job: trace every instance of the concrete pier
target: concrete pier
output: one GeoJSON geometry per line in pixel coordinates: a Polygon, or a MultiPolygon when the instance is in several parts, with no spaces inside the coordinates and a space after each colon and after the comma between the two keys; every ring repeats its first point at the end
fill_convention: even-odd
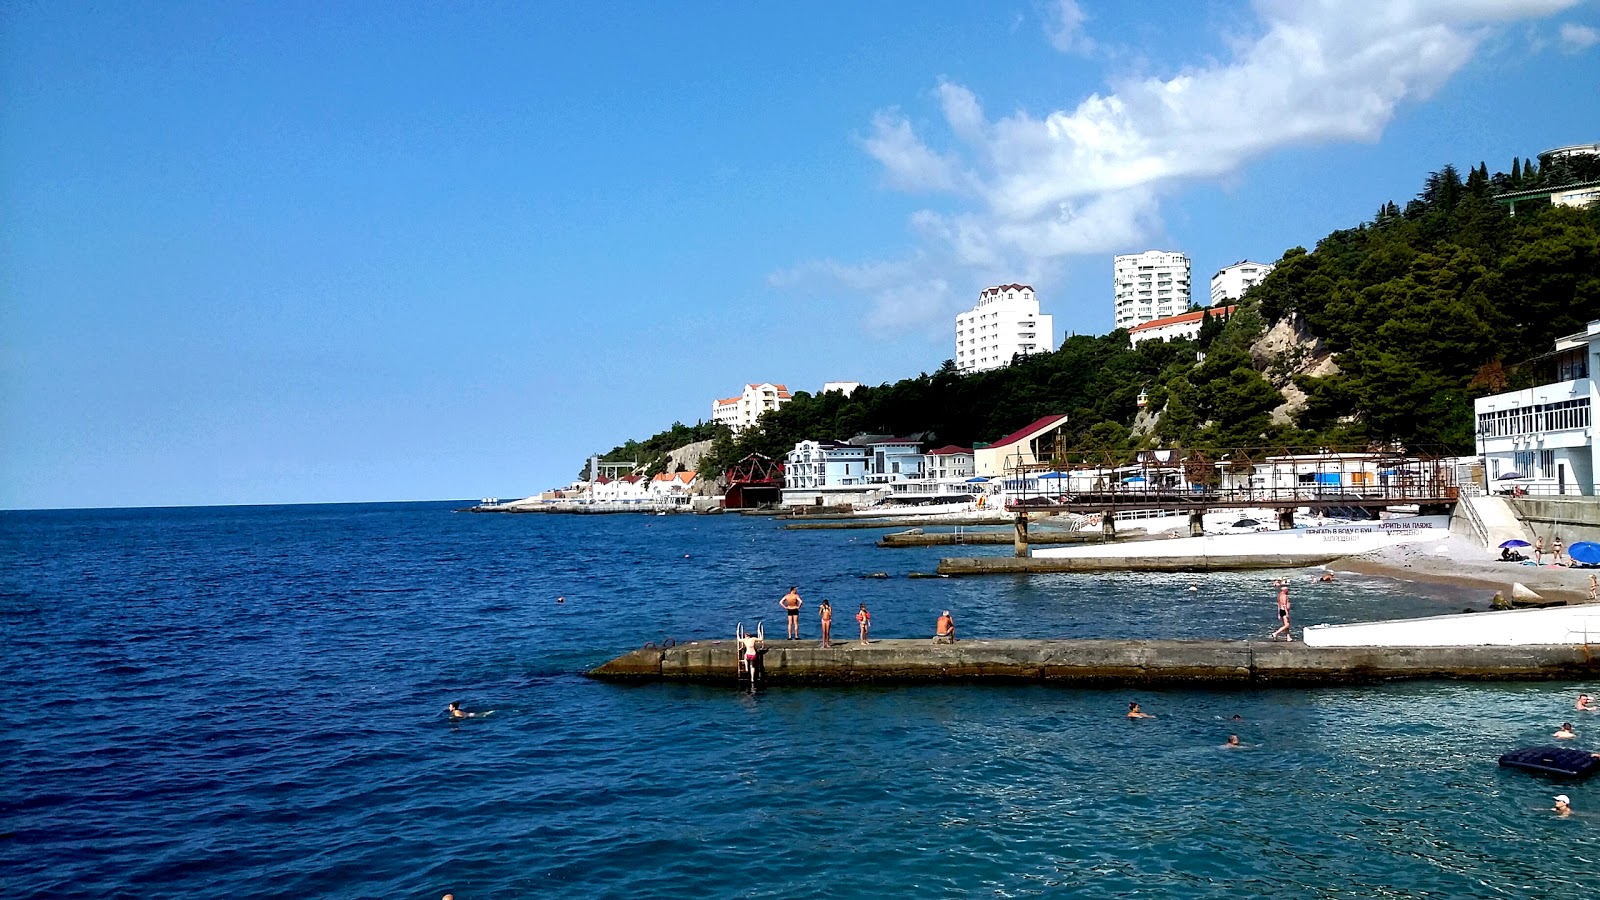
{"type": "Polygon", "coordinates": [[[937,567],[938,574],[953,576],[1128,571],[1168,572],[1299,568],[1326,564],[1342,556],[1331,552],[1314,554],[1277,554],[1222,556],[1167,556],[1033,557],[1023,558],[995,556],[941,559],[937,567]]]}
{"type": "MultiPolygon", "coordinates": [[[[898,532],[885,535],[877,541],[876,546],[884,548],[961,545],[1013,545],[1016,539],[1012,533],[996,531],[980,532],[898,532]]],[[[1100,542],[1105,539],[1097,532],[1072,532],[1062,531],[1046,532],[1032,531],[1029,536],[1030,545],[1047,545],[1100,542]]]]}
{"type": "Polygon", "coordinates": [[[970,526],[1004,526],[1010,524],[1008,520],[998,519],[993,516],[970,516],[966,517],[937,519],[912,517],[888,518],[854,518],[847,520],[834,520],[811,522],[792,522],[783,526],[785,530],[840,530],[892,528],[970,526]]]}
{"type": "MultiPolygon", "coordinates": [[[[762,679],[771,684],[844,684],[868,682],[1040,682],[1065,685],[1303,685],[1357,683],[1401,679],[1541,680],[1594,678],[1600,671],[1600,654],[1583,645],[1492,647],[1309,647],[1300,642],[1138,640],[1076,640],[973,639],[940,646],[928,640],[875,640],[869,645],[843,641],[826,650],[813,641],[768,641],[761,659],[762,679]]],[[[735,641],[694,641],[665,649],[650,647],[632,651],[587,673],[596,679],[731,683],[739,681],[735,641]]]]}

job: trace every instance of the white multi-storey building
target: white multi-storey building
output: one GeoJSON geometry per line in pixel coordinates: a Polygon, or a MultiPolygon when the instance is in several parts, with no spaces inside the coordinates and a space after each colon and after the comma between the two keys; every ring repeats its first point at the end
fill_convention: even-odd
{"type": "Polygon", "coordinates": [[[1600,396],[1591,373],[1600,362],[1600,320],[1589,322],[1584,332],[1558,339],[1553,352],[1537,361],[1555,381],[1538,386],[1475,399],[1477,451],[1484,461],[1484,475],[1490,487],[1497,489],[1516,487],[1535,493],[1600,495],[1595,473],[1600,472],[1600,444],[1593,435],[1592,411],[1600,396]]]}
{"type": "Polygon", "coordinates": [[[712,420],[728,425],[735,433],[754,424],[764,412],[777,409],[791,400],[792,395],[785,385],[769,383],[751,384],[744,385],[741,395],[713,401],[712,420]]]}
{"type": "Polygon", "coordinates": [[[1236,263],[1218,270],[1211,280],[1211,301],[1213,306],[1225,302],[1239,301],[1248,289],[1261,281],[1274,269],[1276,265],[1259,263],[1247,260],[1242,260],[1236,263]]]}
{"type": "Polygon", "coordinates": [[[1128,329],[1154,319],[1171,317],[1188,311],[1190,299],[1190,259],[1181,252],[1150,250],[1142,253],[1114,256],[1114,327],[1128,329]]]}
{"type": "Polygon", "coordinates": [[[1041,314],[1039,302],[1031,285],[1008,284],[985,288],[981,293],[976,307],[956,316],[955,359],[958,370],[965,372],[981,371],[1008,365],[1016,354],[1028,354],[1054,351],[1053,316],[1041,314]]]}

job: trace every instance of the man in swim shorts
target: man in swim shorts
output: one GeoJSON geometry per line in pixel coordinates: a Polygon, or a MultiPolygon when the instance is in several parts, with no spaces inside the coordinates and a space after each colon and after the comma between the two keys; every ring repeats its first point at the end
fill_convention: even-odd
{"type": "Polygon", "coordinates": [[[757,679],[759,660],[759,639],[756,634],[747,632],[739,640],[743,666],[753,688],[757,679]]]}
{"type": "Polygon", "coordinates": [[[780,601],[780,605],[787,612],[788,630],[788,640],[799,640],[799,612],[803,603],[796,586],[792,586],[789,591],[780,601]]]}
{"type": "Polygon", "coordinates": [[[1293,641],[1290,631],[1290,603],[1287,584],[1279,587],[1277,599],[1277,614],[1280,621],[1280,627],[1270,635],[1274,641],[1280,634],[1285,636],[1286,640],[1293,641]]]}
{"type": "Polygon", "coordinates": [[[942,644],[955,643],[955,626],[949,610],[944,610],[936,623],[936,632],[932,642],[942,644]]]}

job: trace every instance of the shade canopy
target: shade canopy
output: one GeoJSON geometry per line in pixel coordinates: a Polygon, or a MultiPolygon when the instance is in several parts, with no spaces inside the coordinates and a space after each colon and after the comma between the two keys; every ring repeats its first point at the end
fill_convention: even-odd
{"type": "Polygon", "coordinates": [[[1122,480],[1124,484],[1139,483],[1143,483],[1147,480],[1140,476],[1133,476],[1122,480]]]}
{"type": "Polygon", "coordinates": [[[1037,476],[1039,480],[1050,479],[1064,479],[1070,476],[1066,473],[1058,472],[1048,472],[1037,476]]]}
{"type": "Polygon", "coordinates": [[[1509,472],[1499,476],[1497,480],[1515,480],[1524,478],[1524,476],[1517,472],[1509,472]]]}
{"type": "Polygon", "coordinates": [[[1262,524],[1258,521],[1253,519],[1245,518],[1233,523],[1232,527],[1256,527],[1262,524]]]}
{"type": "Polygon", "coordinates": [[[1529,542],[1518,539],[1512,539],[1503,542],[1498,546],[1501,548],[1515,548],[1532,546],[1529,542]]]}
{"type": "Polygon", "coordinates": [[[1572,544],[1568,549],[1568,555],[1575,561],[1590,565],[1600,564],[1600,543],[1583,541],[1572,544]]]}
{"type": "Polygon", "coordinates": [[[966,480],[966,483],[986,483],[990,480],[988,478],[979,476],[980,477],[973,477],[966,480]]]}

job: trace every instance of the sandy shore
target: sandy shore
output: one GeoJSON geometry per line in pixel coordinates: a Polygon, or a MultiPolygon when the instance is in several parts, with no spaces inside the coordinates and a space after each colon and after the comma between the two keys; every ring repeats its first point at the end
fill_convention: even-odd
{"type": "Polygon", "coordinates": [[[1443,584],[1484,591],[1486,600],[1497,590],[1509,597],[1513,582],[1519,582],[1550,600],[1587,601],[1589,576],[1600,573],[1600,569],[1585,569],[1551,565],[1548,554],[1544,567],[1496,561],[1496,552],[1486,551],[1470,539],[1452,533],[1442,540],[1396,545],[1368,553],[1341,559],[1326,566],[1330,570],[1388,577],[1401,580],[1443,584]]]}

